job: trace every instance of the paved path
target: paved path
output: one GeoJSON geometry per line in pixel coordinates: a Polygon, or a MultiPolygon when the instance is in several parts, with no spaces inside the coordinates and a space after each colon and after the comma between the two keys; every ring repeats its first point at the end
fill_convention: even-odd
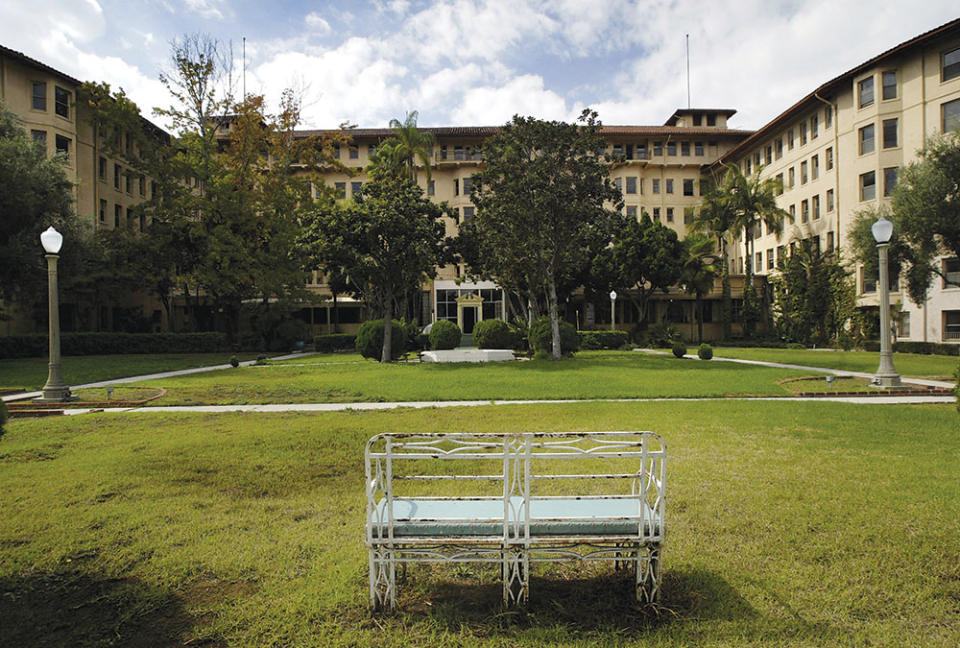
{"type": "MultiPolygon", "coordinates": [[[[231,364],[221,364],[150,374],[122,378],[118,378],[78,385],[71,385],[71,389],[75,390],[80,389],[105,387],[111,385],[129,383],[147,380],[167,378],[232,368],[231,364]]],[[[22,392],[3,396],[2,401],[7,402],[37,398],[43,395],[41,390],[32,392],[22,392]]],[[[286,360],[315,354],[315,352],[302,352],[270,357],[269,360],[286,360]]],[[[256,360],[240,362],[240,366],[251,366],[255,364],[256,360]]]]}

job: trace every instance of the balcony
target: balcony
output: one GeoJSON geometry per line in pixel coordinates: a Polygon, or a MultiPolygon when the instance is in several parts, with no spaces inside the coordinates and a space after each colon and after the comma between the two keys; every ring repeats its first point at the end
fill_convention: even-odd
{"type": "Polygon", "coordinates": [[[434,161],[438,163],[463,162],[478,162],[483,160],[482,151],[478,150],[441,151],[434,151],[434,161]]]}

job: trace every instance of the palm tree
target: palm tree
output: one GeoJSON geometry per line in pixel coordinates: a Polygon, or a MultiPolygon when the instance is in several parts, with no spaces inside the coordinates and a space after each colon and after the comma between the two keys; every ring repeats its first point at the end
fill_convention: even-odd
{"type": "Polygon", "coordinates": [[[686,237],[683,242],[684,250],[684,261],[681,273],[680,283],[688,294],[694,294],[696,299],[696,316],[698,331],[698,344],[703,341],[702,328],[703,321],[702,314],[702,298],[712,288],[717,274],[716,257],[713,240],[707,235],[694,233],[686,237]]]}
{"type": "Polygon", "coordinates": [[[729,265],[727,249],[728,238],[734,228],[734,212],[730,204],[731,193],[725,182],[731,178],[725,176],[723,185],[715,186],[705,192],[702,206],[695,216],[692,229],[695,232],[705,233],[716,237],[716,248],[720,256],[720,271],[722,282],[722,315],[723,337],[728,340],[731,336],[731,296],[729,276],[729,265]]]}
{"type": "Polygon", "coordinates": [[[417,173],[415,164],[418,159],[425,168],[427,180],[430,179],[431,162],[436,139],[433,133],[418,129],[417,125],[418,111],[410,111],[403,122],[396,119],[390,119],[389,126],[394,132],[392,148],[392,154],[396,162],[402,164],[406,169],[412,182],[416,182],[417,173]]]}

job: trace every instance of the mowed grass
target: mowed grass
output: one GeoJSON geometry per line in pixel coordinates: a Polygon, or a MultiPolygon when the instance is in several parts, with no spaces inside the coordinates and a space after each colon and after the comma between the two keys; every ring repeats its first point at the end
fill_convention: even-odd
{"type": "MultiPolygon", "coordinates": [[[[876,373],[879,362],[879,352],[831,350],[751,348],[718,347],[713,350],[716,357],[732,358],[765,361],[858,372],[876,373]]],[[[902,376],[929,378],[948,378],[952,376],[960,360],[957,356],[930,355],[903,353],[893,353],[894,366],[902,376]]]]}
{"type": "Polygon", "coordinates": [[[42,420],[14,419],[0,445],[0,481],[4,486],[0,534],[0,616],[4,645],[17,646],[621,646],[957,646],[960,642],[960,435],[954,406],[876,406],[823,403],[717,401],[713,402],[589,403],[322,414],[105,414],[42,420]],[[399,613],[375,618],[367,613],[367,559],[363,539],[363,447],[372,434],[402,430],[491,432],[650,429],[662,434],[669,448],[666,546],[662,609],[657,614],[633,607],[629,576],[606,564],[535,567],[527,612],[503,612],[496,571],[471,567],[413,567],[401,589],[399,613]]]}
{"type": "MultiPolygon", "coordinates": [[[[226,364],[233,354],[225,352],[204,354],[151,354],[64,356],[62,360],[62,368],[65,381],[71,385],[76,385],[107,380],[211,365],[226,364]]],[[[48,358],[37,358],[0,359],[0,388],[22,388],[28,390],[42,389],[48,375],[48,358]]],[[[253,359],[258,355],[254,353],[237,354],[241,361],[253,359]]]]}
{"type": "Polygon", "coordinates": [[[811,374],[803,371],[758,367],[632,352],[580,352],[573,358],[559,361],[541,360],[472,364],[393,363],[387,366],[355,356],[310,358],[139,383],[167,388],[168,394],[150,404],[159,405],[448,400],[652,398],[659,397],[721,397],[727,395],[788,395],[788,391],[777,384],[778,379],[811,374]]]}

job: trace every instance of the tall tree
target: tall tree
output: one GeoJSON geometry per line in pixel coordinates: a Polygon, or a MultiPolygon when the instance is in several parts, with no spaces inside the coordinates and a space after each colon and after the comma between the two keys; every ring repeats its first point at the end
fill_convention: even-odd
{"type": "Polygon", "coordinates": [[[395,162],[401,165],[405,168],[410,180],[416,183],[417,179],[416,163],[418,160],[423,164],[428,182],[431,176],[431,165],[436,139],[432,132],[421,130],[417,127],[418,111],[413,111],[408,113],[403,123],[396,119],[390,119],[389,126],[394,132],[389,149],[390,154],[395,162]]]}
{"type": "Polygon", "coordinates": [[[732,304],[730,282],[730,265],[728,255],[728,241],[735,224],[735,212],[730,202],[731,188],[736,176],[728,173],[713,181],[710,188],[705,192],[701,209],[694,215],[693,232],[705,232],[716,238],[716,247],[720,256],[720,270],[722,286],[721,299],[721,318],[724,339],[730,339],[732,332],[731,328],[732,318],[732,304]]]}
{"type": "Polygon", "coordinates": [[[484,144],[485,165],[471,189],[471,199],[477,207],[476,224],[484,273],[505,285],[523,287],[531,302],[544,295],[551,321],[553,358],[561,357],[558,315],[558,288],[569,274],[589,262],[594,242],[598,237],[609,239],[618,213],[607,208],[606,203],[622,204],[620,193],[609,180],[609,166],[604,157],[606,142],[600,134],[600,123],[595,112],[585,109],[575,125],[517,116],[484,144]]]}
{"type": "Polygon", "coordinates": [[[703,316],[702,299],[710,290],[713,286],[718,270],[716,266],[716,253],[714,249],[714,243],[708,235],[694,233],[687,236],[683,242],[684,253],[682,270],[679,282],[687,293],[695,295],[696,303],[696,318],[698,330],[698,343],[702,343],[703,337],[703,316]]]}

